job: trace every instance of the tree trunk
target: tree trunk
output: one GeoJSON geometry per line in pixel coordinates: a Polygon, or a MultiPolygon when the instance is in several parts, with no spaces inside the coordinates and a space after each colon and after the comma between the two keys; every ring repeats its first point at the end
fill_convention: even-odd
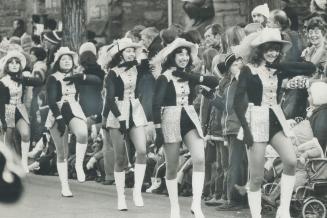
{"type": "Polygon", "coordinates": [[[86,0],[61,0],[61,7],[63,27],[63,37],[62,46],[66,46],[75,51],[77,51],[81,44],[85,41],[86,37],[86,0]]]}

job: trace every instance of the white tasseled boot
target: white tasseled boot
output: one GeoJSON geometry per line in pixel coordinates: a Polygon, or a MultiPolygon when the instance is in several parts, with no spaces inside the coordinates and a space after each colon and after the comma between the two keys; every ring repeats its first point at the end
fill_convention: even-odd
{"type": "Polygon", "coordinates": [[[171,213],[170,218],[180,218],[180,209],[178,199],[178,192],[177,179],[172,179],[174,180],[166,180],[166,186],[168,191],[170,202],[171,209],[171,213]]]}
{"type": "Polygon", "coordinates": [[[68,182],[68,168],[66,160],[65,162],[57,162],[57,169],[59,177],[61,184],[61,189],[62,187],[61,193],[63,197],[73,197],[73,195],[70,189],[68,182]]]}
{"type": "Polygon", "coordinates": [[[135,206],[139,207],[143,207],[144,205],[144,204],[141,192],[142,187],[146,168],[146,164],[135,164],[134,179],[135,183],[134,184],[133,195],[133,199],[135,206]]]}
{"type": "Polygon", "coordinates": [[[281,179],[281,183],[280,181],[281,186],[280,205],[277,211],[276,218],[291,218],[290,213],[290,203],[292,195],[295,182],[295,176],[285,175],[287,174],[282,174],[281,179]]]}
{"type": "Polygon", "coordinates": [[[26,173],[30,172],[29,171],[28,164],[28,155],[30,144],[30,142],[25,142],[21,141],[21,148],[22,164],[23,168],[26,173]]]}
{"type": "Polygon", "coordinates": [[[258,191],[254,192],[249,191],[247,192],[248,196],[248,201],[251,213],[252,218],[261,218],[261,190],[259,189],[258,191]]]}
{"type": "Polygon", "coordinates": [[[127,211],[127,207],[126,203],[124,190],[125,188],[125,171],[121,172],[114,172],[115,183],[116,185],[117,194],[118,206],[117,205],[118,210],[123,211],[127,211]]]}
{"type": "Polygon", "coordinates": [[[152,190],[157,189],[159,186],[160,188],[161,183],[161,179],[160,178],[152,177],[151,178],[151,185],[152,183],[151,187],[150,187],[145,191],[148,193],[152,193],[152,190]]]}
{"type": "Polygon", "coordinates": [[[83,167],[83,162],[85,154],[87,148],[87,144],[82,144],[77,142],[76,145],[76,157],[75,168],[77,176],[77,180],[80,182],[85,182],[85,175],[83,167]]]}
{"type": "Polygon", "coordinates": [[[204,218],[204,215],[201,208],[201,199],[204,183],[204,172],[193,172],[192,179],[192,183],[193,199],[191,208],[191,212],[195,214],[193,215],[197,218],[204,218]]]}
{"type": "Polygon", "coordinates": [[[42,151],[45,145],[43,143],[42,137],[36,144],[34,148],[33,147],[32,151],[28,152],[28,157],[31,158],[35,158],[36,155],[42,151]]]}

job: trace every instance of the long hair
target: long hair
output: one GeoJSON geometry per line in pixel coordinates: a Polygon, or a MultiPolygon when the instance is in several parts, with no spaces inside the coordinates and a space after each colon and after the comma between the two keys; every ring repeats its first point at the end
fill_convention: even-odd
{"type": "Polygon", "coordinates": [[[224,50],[228,53],[230,52],[232,47],[239,45],[241,42],[245,37],[246,36],[245,33],[244,29],[239,26],[233,26],[229,28],[225,31],[225,32],[224,36],[226,44],[226,48],[224,50]]]}
{"type": "Polygon", "coordinates": [[[23,68],[22,70],[22,66],[21,63],[19,59],[15,57],[10,58],[5,64],[4,69],[4,74],[10,74],[11,72],[9,70],[9,63],[14,60],[18,63],[20,64],[20,68],[19,72],[22,72],[23,68]]]}
{"type": "Polygon", "coordinates": [[[261,63],[264,59],[263,54],[269,50],[271,49],[279,51],[280,53],[278,57],[274,62],[277,63],[280,61],[283,56],[282,49],[282,44],[277,42],[267,42],[253,49],[250,55],[248,62],[252,64],[257,66],[261,64],[261,63]]]}
{"type": "MultiPolygon", "coordinates": [[[[60,56],[56,62],[54,64],[52,68],[52,71],[50,72],[55,73],[58,71],[61,71],[60,65],[60,61],[63,55],[61,56],[60,56]]],[[[73,64],[73,66],[71,70],[75,68],[76,67],[74,62],[73,60],[73,56],[69,54],[66,54],[70,56],[73,64]]]]}
{"type": "Polygon", "coordinates": [[[183,49],[186,49],[189,56],[190,57],[189,62],[185,68],[187,72],[188,71],[189,71],[193,65],[193,61],[192,59],[191,52],[190,48],[186,47],[178,47],[170,53],[167,57],[166,61],[163,63],[162,64],[162,73],[164,72],[171,67],[177,67],[175,60],[175,58],[176,54],[181,53],[183,49]]]}

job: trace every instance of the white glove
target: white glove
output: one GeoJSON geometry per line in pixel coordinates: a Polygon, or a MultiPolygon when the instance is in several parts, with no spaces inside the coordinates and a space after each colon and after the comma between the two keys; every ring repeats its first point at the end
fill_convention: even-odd
{"type": "Polygon", "coordinates": [[[86,165],[86,167],[88,170],[92,169],[97,161],[93,156],[88,162],[86,165]]]}

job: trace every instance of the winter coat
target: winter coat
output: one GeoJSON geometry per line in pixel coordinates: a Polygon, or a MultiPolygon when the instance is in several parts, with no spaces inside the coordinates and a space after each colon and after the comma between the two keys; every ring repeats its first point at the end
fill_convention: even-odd
{"type": "Polygon", "coordinates": [[[237,87],[238,82],[235,78],[231,80],[230,79],[226,87],[222,96],[222,97],[217,96],[213,102],[213,105],[217,108],[223,111],[221,122],[222,130],[223,135],[225,136],[229,135],[238,134],[241,125],[239,120],[234,110],[234,98],[237,87]]]}

